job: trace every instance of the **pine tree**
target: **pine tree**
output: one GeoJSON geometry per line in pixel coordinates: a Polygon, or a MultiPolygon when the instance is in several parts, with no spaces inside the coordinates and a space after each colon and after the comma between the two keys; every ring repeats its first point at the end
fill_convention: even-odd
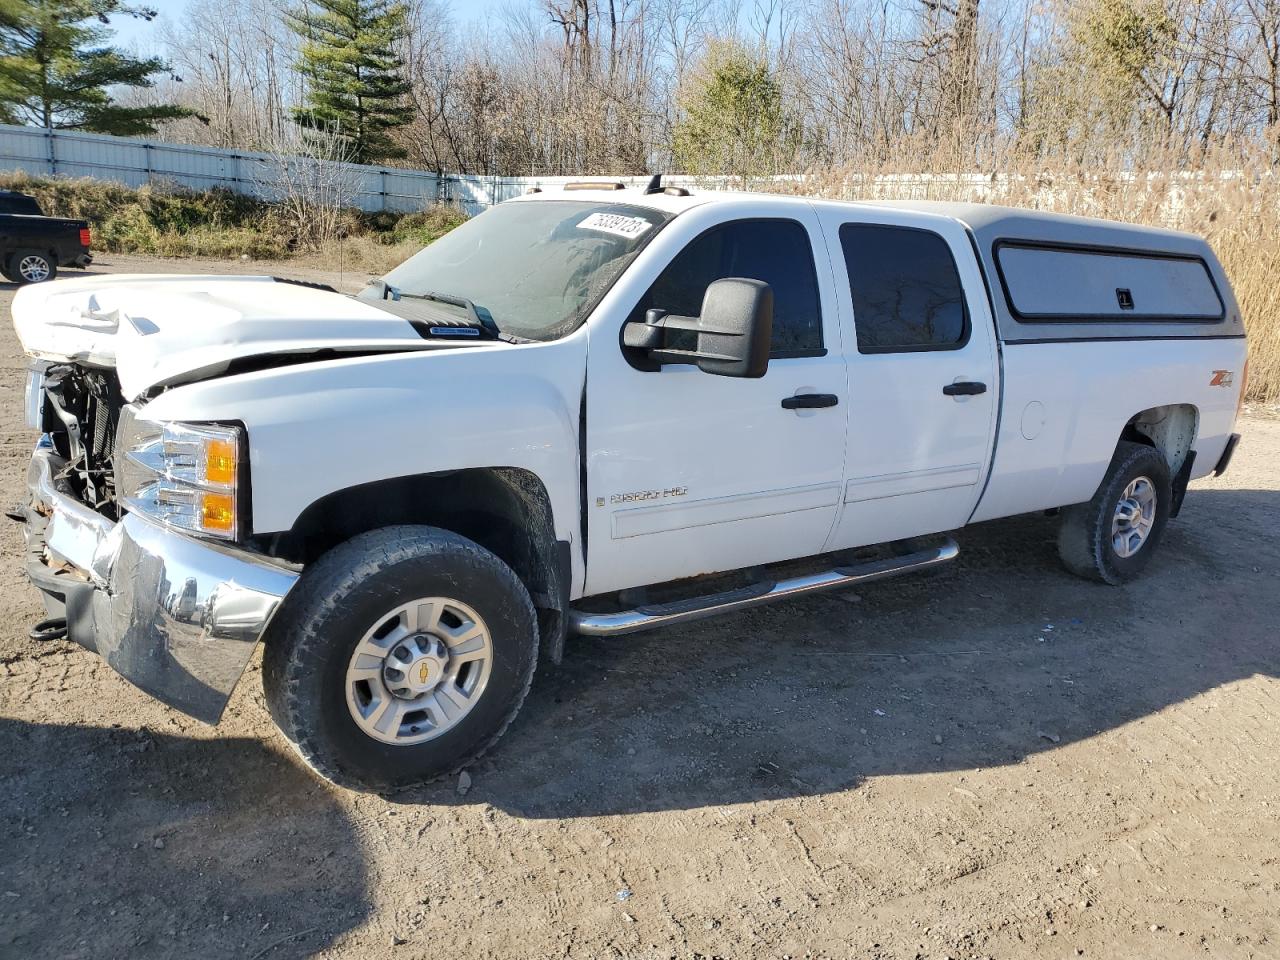
{"type": "Polygon", "coordinates": [[[388,132],[409,123],[413,112],[403,101],[409,90],[398,49],[406,33],[407,6],[390,0],[311,0],[288,14],[289,24],[303,39],[297,68],[307,82],[305,105],[294,110],[294,119],[305,127],[336,132],[348,142],[351,160],[361,163],[404,156],[406,152],[393,141],[388,132]]]}
{"type": "Polygon", "coordinates": [[[114,0],[0,0],[0,120],[54,128],[77,129],[120,135],[154,134],[156,122],[190,116],[190,110],[174,105],[127,107],[114,103],[107,89],[118,86],[144,88],[153,86],[151,76],[169,69],[160,58],[136,58],[105,43],[111,34],[107,19],[115,14],[150,19],[155,11],[114,0]]]}

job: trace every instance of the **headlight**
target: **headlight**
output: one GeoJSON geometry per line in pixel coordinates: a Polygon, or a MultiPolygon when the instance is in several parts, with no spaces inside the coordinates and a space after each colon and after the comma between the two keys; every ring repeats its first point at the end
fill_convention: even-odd
{"type": "Polygon", "coordinates": [[[240,478],[244,455],[244,431],[241,427],[152,422],[136,419],[136,412],[127,407],[121,419],[116,471],[118,497],[125,508],[182,530],[225,539],[235,539],[240,531],[240,478]]]}

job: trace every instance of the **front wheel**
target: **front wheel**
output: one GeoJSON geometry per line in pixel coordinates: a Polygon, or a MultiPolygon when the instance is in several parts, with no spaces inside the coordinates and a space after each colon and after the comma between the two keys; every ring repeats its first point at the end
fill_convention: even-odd
{"type": "Polygon", "coordinates": [[[476,543],[442,529],[400,525],[363,534],[331,550],[308,568],[271,625],[264,655],[264,691],[273,719],[307,762],[322,775],[341,784],[374,789],[403,787],[453,773],[485,752],[504,732],[528,693],[537,659],[538,637],[535,614],[527,590],[508,566],[476,543]]]}
{"type": "Polygon", "coordinates": [[[1060,556],[1066,568],[1076,575],[1114,585],[1134,578],[1145,568],[1161,539],[1167,522],[1172,498],[1171,482],[1168,464],[1158,450],[1145,444],[1123,441],[1118,446],[1107,473],[1090,502],[1063,509],[1058,543],[1060,556]]]}

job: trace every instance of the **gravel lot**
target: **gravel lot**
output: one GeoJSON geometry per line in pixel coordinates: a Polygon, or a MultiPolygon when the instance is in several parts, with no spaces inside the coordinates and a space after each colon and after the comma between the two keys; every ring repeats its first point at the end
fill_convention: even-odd
{"type": "MultiPolygon", "coordinates": [[[[522,716],[497,749],[475,767],[465,796],[451,782],[388,799],[334,789],[303,770],[268,721],[255,663],[216,730],[150,701],[77,646],[26,639],[41,607],[21,572],[18,527],[0,529],[0,956],[17,958],[556,957],[1180,958],[1280,956],[1280,420],[1252,417],[1229,475],[1196,484],[1145,580],[1120,590],[1071,579],[1056,561],[1054,520],[1031,517],[963,531],[961,561],[942,572],[615,641],[571,641],[564,668],[539,675],[522,716]]],[[[31,438],[21,426],[22,358],[7,320],[12,287],[0,285],[0,483],[6,504],[21,499],[31,438]]],[[[246,265],[108,258],[97,270],[242,272],[246,265]]],[[[266,271],[321,277],[280,264],[266,271]]]]}

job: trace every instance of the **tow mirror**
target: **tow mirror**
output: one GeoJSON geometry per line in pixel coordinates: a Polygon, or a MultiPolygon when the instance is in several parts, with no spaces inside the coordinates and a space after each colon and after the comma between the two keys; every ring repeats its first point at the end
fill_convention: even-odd
{"type": "Polygon", "coordinates": [[[769,284],[756,280],[729,277],[714,282],[707,287],[699,318],[676,316],[657,309],[648,310],[644,321],[627,322],[623,330],[623,346],[640,352],[654,365],[694,362],[704,373],[743,378],[758,378],[767,373],[773,317],[773,293],[769,284]],[[696,349],[679,349],[667,345],[667,331],[690,331],[696,334],[696,349]]]}

